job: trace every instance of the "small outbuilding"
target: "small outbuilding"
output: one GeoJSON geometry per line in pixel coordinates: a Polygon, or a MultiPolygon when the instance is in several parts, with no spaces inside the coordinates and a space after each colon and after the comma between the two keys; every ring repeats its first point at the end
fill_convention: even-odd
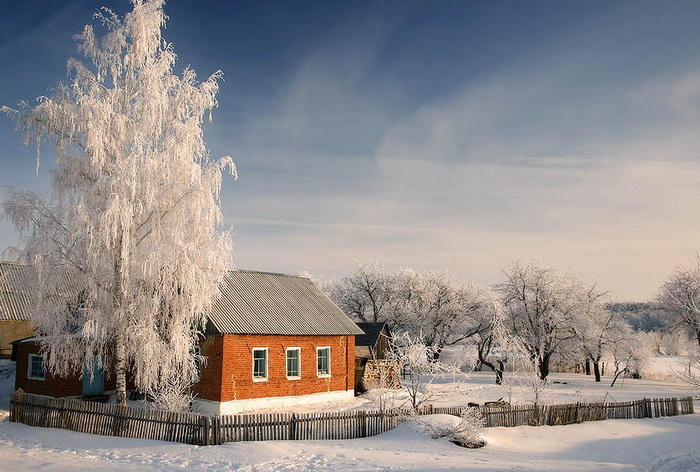
{"type": "Polygon", "coordinates": [[[367,370],[367,366],[370,361],[377,361],[386,359],[389,348],[389,344],[391,333],[388,324],[384,321],[379,322],[365,322],[357,323],[357,325],[364,333],[355,337],[355,390],[359,392],[365,391],[368,387],[365,383],[365,375],[367,370]]]}

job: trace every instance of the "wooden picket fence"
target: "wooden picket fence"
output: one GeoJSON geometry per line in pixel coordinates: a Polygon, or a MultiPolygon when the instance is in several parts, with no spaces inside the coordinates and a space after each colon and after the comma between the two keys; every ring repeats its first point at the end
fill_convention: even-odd
{"type": "MultiPolygon", "coordinates": [[[[652,418],[658,417],[694,414],[694,409],[692,396],[682,398],[659,398],[620,402],[590,403],[580,403],[548,405],[544,404],[538,405],[488,405],[479,407],[485,420],[486,427],[510,427],[526,425],[534,426],[549,425],[565,425],[597,420],[614,419],[652,418]]],[[[429,412],[461,416],[463,409],[457,407],[447,408],[430,408],[429,412]]]]}
{"type": "MultiPolygon", "coordinates": [[[[415,413],[407,409],[375,410],[356,410],[337,412],[257,414],[209,416],[82,401],[77,399],[55,398],[15,392],[10,401],[10,421],[19,422],[32,426],[49,427],[102,435],[169,441],[200,445],[213,445],[239,441],[352,439],[373,436],[392,429],[411,415],[442,414],[461,416],[466,408],[423,406],[415,413]]],[[[694,413],[692,397],[681,398],[646,399],[626,402],[600,403],[581,403],[558,405],[507,405],[474,407],[479,408],[487,427],[531,425],[562,425],[606,419],[649,418],[690,414],[694,413]]]]}

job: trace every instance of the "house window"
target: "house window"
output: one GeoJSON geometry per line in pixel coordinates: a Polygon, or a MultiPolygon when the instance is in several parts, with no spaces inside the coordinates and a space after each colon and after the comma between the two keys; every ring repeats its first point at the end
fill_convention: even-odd
{"type": "Polygon", "coordinates": [[[300,354],[301,348],[297,347],[290,347],[286,349],[286,375],[288,379],[292,380],[296,380],[300,379],[300,354]]]}
{"type": "Polygon", "coordinates": [[[253,348],[253,381],[266,381],[268,378],[268,348],[253,348]]]}
{"type": "Polygon", "coordinates": [[[330,377],[331,372],[330,369],[330,347],[316,347],[317,361],[317,377],[330,377]]]}
{"type": "Polygon", "coordinates": [[[44,358],[40,355],[30,354],[28,361],[28,378],[35,380],[45,380],[44,364],[43,366],[44,358]]]}

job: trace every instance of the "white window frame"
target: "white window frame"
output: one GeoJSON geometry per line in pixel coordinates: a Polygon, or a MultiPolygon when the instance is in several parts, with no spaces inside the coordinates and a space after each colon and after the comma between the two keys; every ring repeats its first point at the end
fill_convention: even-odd
{"type": "Polygon", "coordinates": [[[37,354],[29,354],[28,359],[28,366],[27,375],[28,379],[44,381],[45,380],[45,370],[43,366],[44,356],[37,354]],[[42,377],[32,375],[33,358],[40,358],[42,362],[42,371],[44,374],[42,377]]]}
{"type": "Polygon", "coordinates": [[[251,374],[253,382],[263,382],[268,381],[269,377],[269,347],[254,347],[251,351],[251,374]],[[265,377],[255,377],[255,351],[265,351],[265,377]]]}
{"type": "Polygon", "coordinates": [[[331,377],[331,346],[317,346],[316,349],[316,369],[318,378],[327,378],[331,377]],[[328,373],[320,373],[318,367],[319,351],[327,348],[328,352],[328,373]]]}
{"type": "Polygon", "coordinates": [[[293,346],[294,347],[287,347],[285,350],[285,373],[288,380],[301,380],[301,364],[302,366],[301,357],[301,347],[297,347],[293,346]],[[291,351],[298,351],[298,376],[290,376],[288,370],[288,359],[289,361],[288,353],[291,351]]]}

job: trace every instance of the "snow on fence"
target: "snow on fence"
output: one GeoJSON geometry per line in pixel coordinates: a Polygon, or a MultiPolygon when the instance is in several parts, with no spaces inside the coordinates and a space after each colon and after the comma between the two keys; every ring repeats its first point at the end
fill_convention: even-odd
{"type": "MultiPolygon", "coordinates": [[[[10,401],[10,421],[19,422],[32,426],[50,427],[95,434],[177,442],[200,445],[214,445],[238,441],[352,439],[376,435],[394,428],[414,413],[406,409],[376,410],[355,410],[339,412],[205,416],[192,413],[177,413],[158,410],[89,402],[73,399],[55,398],[15,392],[10,401]]],[[[580,403],[560,405],[492,405],[479,407],[488,427],[531,425],[561,425],[607,419],[648,418],[689,414],[694,413],[692,397],[683,398],[646,399],[635,401],[608,403],[580,403]]],[[[465,408],[457,407],[435,407],[428,405],[419,409],[417,415],[446,414],[460,416],[465,408]]]]}

